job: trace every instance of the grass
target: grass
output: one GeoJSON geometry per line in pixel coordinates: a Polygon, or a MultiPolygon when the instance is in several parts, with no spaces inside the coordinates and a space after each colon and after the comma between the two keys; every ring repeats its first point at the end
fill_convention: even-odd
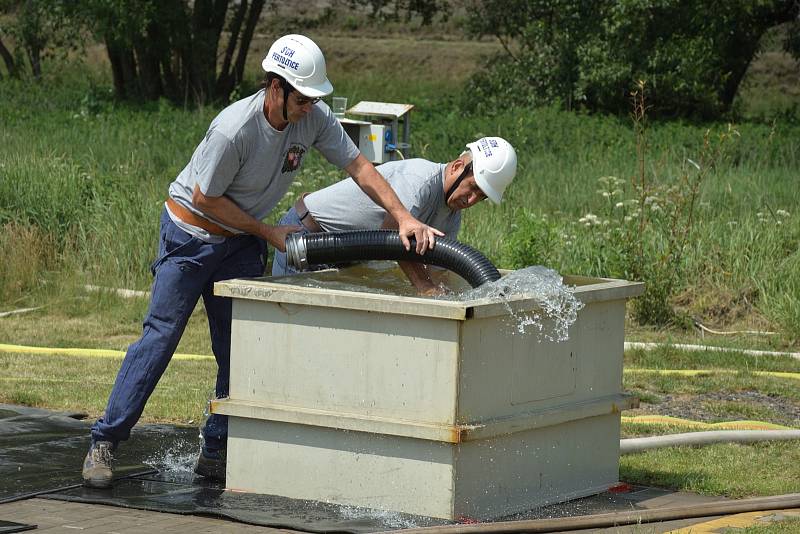
{"type": "MultiPolygon", "coordinates": [[[[3,343],[10,344],[67,348],[72,347],[123,350],[141,335],[141,323],[147,308],[148,300],[143,298],[126,299],[107,294],[88,293],[78,288],[72,288],[65,297],[52,299],[44,309],[26,314],[10,316],[0,320],[0,339],[3,343]]],[[[201,301],[192,315],[177,350],[178,353],[211,354],[207,322],[201,301]]]]}
{"type": "Polygon", "coordinates": [[[788,519],[779,520],[769,524],[751,526],[740,530],[741,534],[792,534],[800,531],[800,519],[796,518],[786,518],[788,519]]]}
{"type": "Polygon", "coordinates": [[[702,401],[702,407],[713,414],[718,420],[733,420],[742,419],[746,420],[767,421],[778,419],[780,415],[777,411],[773,409],[750,405],[739,402],[731,401],[702,401]]]}
{"type": "MultiPolygon", "coordinates": [[[[169,183],[187,160],[217,109],[184,110],[162,103],[139,106],[123,105],[110,100],[108,82],[102,76],[74,67],[33,88],[9,81],[0,84],[0,108],[7,119],[0,135],[5,148],[0,167],[0,223],[5,224],[1,251],[7,260],[0,269],[2,302],[41,303],[50,299],[52,285],[92,283],[142,289],[149,285],[148,267],[154,252],[158,213],[169,183]],[[34,251],[39,267],[33,268],[28,251],[34,251]]],[[[456,156],[466,140],[493,133],[508,137],[518,148],[521,171],[502,206],[478,205],[466,214],[460,238],[478,248],[502,266],[508,251],[521,246],[513,233],[522,220],[545,217],[554,237],[549,246],[546,264],[562,272],[625,277],[615,266],[605,231],[577,222],[587,212],[609,219],[618,215],[598,193],[597,179],[603,175],[632,176],[635,164],[634,136],[627,119],[569,114],[554,109],[500,110],[492,117],[464,117],[453,104],[458,77],[379,78],[355,74],[342,63],[343,80],[337,86],[355,101],[380,95],[382,100],[414,101],[412,153],[443,162],[456,156]]],[[[772,343],[792,347],[800,337],[799,279],[800,254],[793,245],[800,236],[800,213],[796,213],[796,174],[800,161],[795,139],[800,137],[800,127],[787,122],[774,125],[750,123],[738,126],[742,136],[725,163],[716,170],[702,193],[697,215],[702,224],[697,225],[686,255],[679,306],[712,326],[731,327],[755,319],[783,334],[772,343]],[[738,306],[742,314],[724,312],[738,306]],[[783,209],[789,216],[773,215],[783,209]]],[[[664,123],[652,127],[652,170],[666,182],[674,180],[684,159],[696,153],[706,129],[721,130],[722,124],[703,125],[664,123]]],[[[300,192],[320,188],[344,176],[312,152],[295,186],[270,217],[274,221],[300,192]]],[[[457,64],[463,52],[451,43],[439,42],[436,46],[458,49],[448,63],[457,64]]],[[[340,39],[342,48],[354,48],[353,40],[340,39]]]]}
{"type": "MultiPolygon", "coordinates": [[[[695,406],[708,422],[752,420],[800,426],[800,420],[790,420],[777,408],[765,406],[756,402],[704,398],[709,394],[755,392],[773,399],[800,405],[798,380],[757,376],[753,371],[799,372],[800,361],[787,357],[755,357],[733,352],[688,351],[665,347],[653,351],[629,350],[625,355],[624,388],[638,395],[642,401],[651,404],[647,412],[670,414],[669,409],[660,406],[667,395],[683,400],[686,405],[695,406]],[[692,377],[639,372],[635,369],[670,369],[709,370],[708,374],[692,377]]],[[[734,498],[797,492],[797,472],[794,466],[800,452],[798,442],[772,442],[753,445],[726,444],[700,448],[675,447],[622,456],[619,475],[624,481],[711,495],[722,495],[734,498]]],[[[690,426],[622,422],[622,438],[699,431],[690,426]]],[[[623,415],[636,415],[644,410],[631,410],[623,415]]]]}
{"type": "Polygon", "coordinates": [[[626,368],[694,369],[730,369],[744,372],[753,371],[769,371],[800,372],[800,360],[786,356],[750,356],[740,352],[689,351],[667,346],[663,346],[650,351],[635,349],[626,351],[624,361],[626,368]]]}
{"type": "Polygon", "coordinates": [[[798,492],[797,471],[794,467],[800,459],[800,447],[794,442],[770,442],[758,444],[746,445],[729,444],[708,446],[700,448],[682,447],[672,447],[623,456],[620,463],[620,477],[627,482],[691,492],[707,495],[722,495],[733,498],[774,495],[798,492]]]}
{"type": "MultiPolygon", "coordinates": [[[[121,362],[121,358],[103,358],[72,356],[34,356],[22,354],[0,353],[0,402],[33,406],[57,410],[85,412],[93,419],[98,417],[103,410],[121,362]]],[[[197,424],[202,420],[206,401],[213,396],[216,364],[213,360],[203,361],[176,361],[171,362],[149,401],[142,416],[142,422],[167,422],[181,424],[197,424]]]]}
{"type": "Polygon", "coordinates": [[[755,390],[769,396],[775,396],[800,402],[800,391],[797,380],[752,375],[747,373],[715,373],[710,370],[708,374],[689,377],[674,375],[664,375],[632,371],[625,374],[625,388],[641,389],[663,393],[670,392],[677,394],[697,395],[711,392],[732,393],[755,390]]]}

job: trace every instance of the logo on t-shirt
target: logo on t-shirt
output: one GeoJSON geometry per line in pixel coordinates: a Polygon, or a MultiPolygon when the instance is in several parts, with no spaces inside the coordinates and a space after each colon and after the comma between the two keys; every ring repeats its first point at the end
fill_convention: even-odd
{"type": "Polygon", "coordinates": [[[299,145],[292,145],[287,152],[283,164],[281,172],[283,173],[296,171],[300,166],[302,158],[306,151],[306,149],[299,145]]]}

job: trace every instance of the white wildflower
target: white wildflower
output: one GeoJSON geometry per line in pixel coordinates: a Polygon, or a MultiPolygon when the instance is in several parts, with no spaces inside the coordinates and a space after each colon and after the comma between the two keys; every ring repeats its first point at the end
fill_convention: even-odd
{"type": "Polygon", "coordinates": [[[777,215],[783,217],[789,217],[790,215],[791,214],[787,211],[782,209],[778,209],[776,212],[777,215]]]}
{"type": "Polygon", "coordinates": [[[598,216],[588,212],[585,216],[579,219],[579,222],[583,224],[588,227],[589,226],[600,224],[600,221],[598,216]]]}

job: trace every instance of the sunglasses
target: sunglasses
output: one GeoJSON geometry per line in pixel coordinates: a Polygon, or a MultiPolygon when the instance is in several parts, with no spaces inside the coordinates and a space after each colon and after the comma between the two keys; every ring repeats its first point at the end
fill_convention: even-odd
{"type": "Polygon", "coordinates": [[[313,105],[317,103],[321,100],[321,97],[311,98],[297,95],[295,101],[298,106],[304,106],[309,103],[313,105]]]}

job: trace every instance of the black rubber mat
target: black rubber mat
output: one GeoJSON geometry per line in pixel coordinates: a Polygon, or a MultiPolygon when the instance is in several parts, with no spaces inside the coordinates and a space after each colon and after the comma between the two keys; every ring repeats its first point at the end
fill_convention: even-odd
{"type": "Polygon", "coordinates": [[[8,534],[37,529],[37,525],[25,524],[0,520],[0,534],[8,534]]]}
{"type": "MultiPolygon", "coordinates": [[[[89,445],[89,422],[76,419],[80,414],[66,414],[31,408],[0,404],[0,503],[13,501],[46,492],[82,484],[81,465],[89,445]]],[[[152,472],[153,468],[143,464],[134,450],[121,456],[117,465],[116,474],[121,477],[152,472]]],[[[147,446],[152,431],[138,431],[132,442],[147,446]]]]}
{"type": "Polygon", "coordinates": [[[199,429],[161,425],[144,425],[135,427],[130,440],[121,445],[115,455],[115,484],[111,490],[88,489],[81,485],[81,465],[89,445],[89,422],[76,419],[76,415],[0,404],[0,503],[37,496],[50,499],[101,504],[171,513],[216,516],[251,524],[316,532],[342,532],[363,533],[445,523],[438,520],[394,513],[272,496],[226,492],[223,485],[208,482],[193,473],[194,462],[199,451],[199,429]]]}
{"type": "Polygon", "coordinates": [[[220,517],[250,524],[295,530],[326,533],[344,532],[351,533],[367,533],[419,526],[428,526],[446,523],[438,520],[382,511],[341,506],[314,501],[307,501],[276,496],[234,493],[212,485],[203,486],[197,483],[189,485],[158,481],[139,477],[119,481],[112,490],[104,491],[81,488],[72,489],[42,496],[42,498],[109,505],[179,514],[190,514],[220,517]]]}

